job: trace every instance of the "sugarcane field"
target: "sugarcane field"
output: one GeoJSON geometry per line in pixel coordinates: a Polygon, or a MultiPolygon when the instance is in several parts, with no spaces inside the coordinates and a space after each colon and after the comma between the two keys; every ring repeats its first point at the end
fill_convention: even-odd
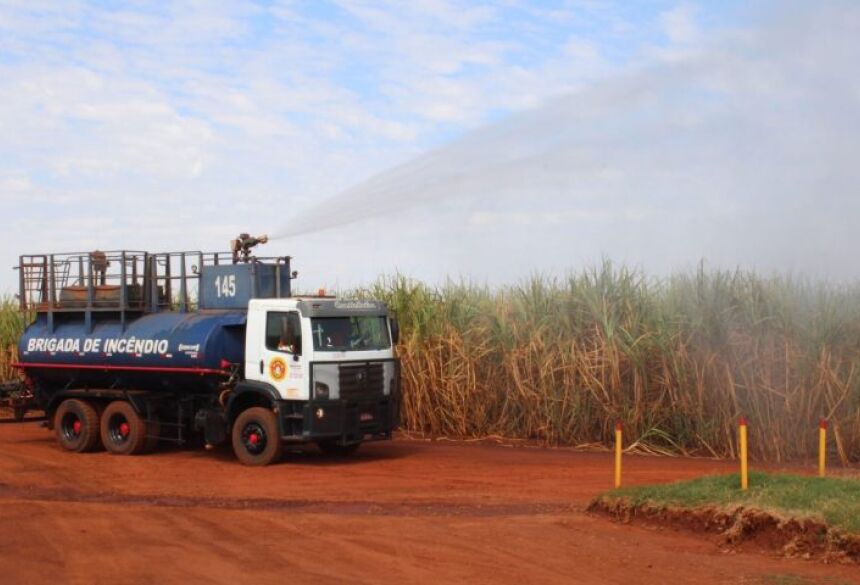
{"type": "Polygon", "coordinates": [[[850,2],[755,2],[367,1],[286,2],[282,0],[34,3],[0,2],[0,198],[5,204],[0,251],[0,584],[67,584],[496,583],[828,585],[860,584],[860,263],[856,262],[860,131],[860,7],[850,2]]]}

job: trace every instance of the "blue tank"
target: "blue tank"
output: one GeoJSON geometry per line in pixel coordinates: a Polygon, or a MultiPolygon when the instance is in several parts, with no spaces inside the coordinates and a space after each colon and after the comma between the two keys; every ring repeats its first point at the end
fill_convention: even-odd
{"type": "Polygon", "coordinates": [[[62,387],[101,389],[158,390],[177,392],[215,392],[234,369],[244,365],[244,345],[246,312],[237,310],[206,310],[192,313],[165,312],[148,314],[127,321],[124,331],[116,313],[96,314],[91,334],[87,332],[83,313],[67,313],[54,316],[54,328],[51,332],[46,314],[41,314],[25,331],[19,342],[19,361],[27,375],[37,386],[45,389],[62,387]]]}

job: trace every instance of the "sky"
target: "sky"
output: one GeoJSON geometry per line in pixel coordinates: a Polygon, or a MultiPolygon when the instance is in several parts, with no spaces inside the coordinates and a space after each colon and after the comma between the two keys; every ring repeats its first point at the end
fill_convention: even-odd
{"type": "Polygon", "coordinates": [[[860,39],[860,7],[852,2],[598,2],[593,0],[454,2],[444,0],[296,2],[55,2],[0,0],[0,227],[6,236],[0,250],[0,292],[14,292],[18,254],[99,249],[222,250],[238,232],[281,234],[260,251],[293,255],[301,289],[349,288],[396,272],[435,283],[450,277],[500,285],[538,273],[560,275],[610,258],[658,275],[689,269],[701,261],[712,267],[788,271],[837,280],[860,277],[857,231],[860,130],[860,39]]]}

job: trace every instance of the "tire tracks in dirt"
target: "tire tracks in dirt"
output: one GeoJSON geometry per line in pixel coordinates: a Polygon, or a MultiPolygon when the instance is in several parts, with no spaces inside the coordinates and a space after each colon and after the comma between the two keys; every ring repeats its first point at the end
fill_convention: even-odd
{"type": "Polygon", "coordinates": [[[352,500],[324,500],[257,498],[228,498],[213,496],[197,496],[130,494],[111,492],[85,492],[76,490],[25,486],[15,486],[0,482],[0,500],[34,501],[66,503],[115,504],[187,509],[194,508],[206,508],[226,510],[247,510],[297,512],[334,515],[365,516],[391,516],[400,517],[423,516],[466,517],[480,518],[488,517],[554,515],[581,512],[581,507],[570,504],[546,503],[490,503],[418,501],[414,502],[387,502],[352,500]]]}

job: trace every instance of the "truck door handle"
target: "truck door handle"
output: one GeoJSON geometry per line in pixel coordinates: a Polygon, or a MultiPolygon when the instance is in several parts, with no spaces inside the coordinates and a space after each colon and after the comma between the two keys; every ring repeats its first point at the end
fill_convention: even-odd
{"type": "Polygon", "coordinates": [[[264,372],[264,360],[260,360],[259,365],[260,374],[263,374],[264,372]]]}

